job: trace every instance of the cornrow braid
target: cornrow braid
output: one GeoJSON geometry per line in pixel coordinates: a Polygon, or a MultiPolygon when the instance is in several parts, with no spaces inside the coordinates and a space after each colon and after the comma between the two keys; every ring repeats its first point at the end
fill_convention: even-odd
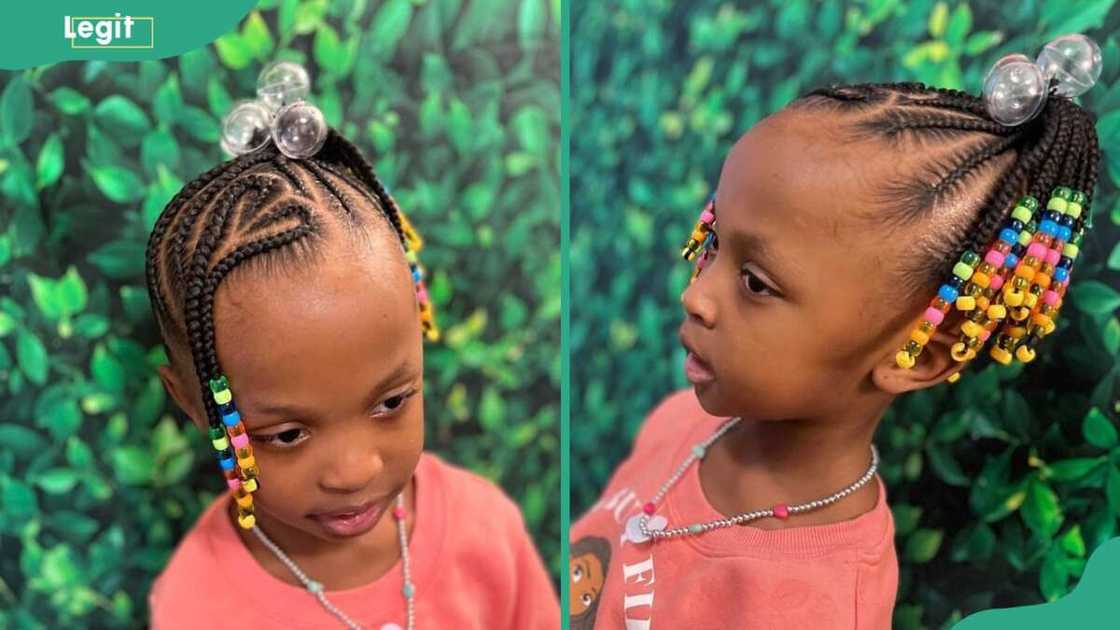
{"type": "MultiPolygon", "coordinates": [[[[1070,271],[1091,216],[1090,206],[1099,173],[1101,154],[1093,115],[1054,91],[1052,82],[1044,110],[1026,124],[1010,127],[991,120],[981,98],[962,91],[909,82],[829,86],[816,89],[795,100],[790,107],[810,111],[825,110],[850,115],[854,134],[896,143],[905,137],[931,147],[917,177],[885,183],[887,207],[881,216],[901,225],[918,222],[966,194],[966,183],[974,176],[991,173],[994,179],[966,228],[948,229],[928,244],[926,254],[912,257],[913,267],[906,270],[911,292],[927,291],[947,277],[896,359],[901,367],[911,367],[935,329],[954,306],[965,314],[960,339],[952,348],[953,358],[962,364],[974,359],[992,332],[998,336],[989,356],[1006,365],[1013,356],[1025,362],[1034,359],[1036,343],[1055,328],[1054,322],[1066,290],[1070,271]]],[[[959,370],[949,380],[959,379],[959,370]]]]}
{"type": "MultiPolygon", "coordinates": [[[[294,161],[281,154],[271,143],[256,151],[236,157],[201,174],[172,198],[156,221],[146,249],[146,279],[154,316],[165,337],[187,347],[199,382],[211,438],[228,483],[238,502],[240,524],[247,529],[255,524],[251,493],[256,490],[258,470],[216,353],[213,303],[220,283],[237,266],[263,255],[284,253],[292,257],[315,254],[328,220],[358,227],[369,225],[374,214],[385,218],[401,244],[417,284],[423,291],[410,228],[399,208],[356,146],[332,129],[323,148],[313,157],[294,161]],[[355,194],[367,203],[355,204],[355,194]]],[[[421,316],[427,310],[430,320],[430,307],[421,302],[421,316]]],[[[425,331],[435,324],[424,319],[425,331]]]]}

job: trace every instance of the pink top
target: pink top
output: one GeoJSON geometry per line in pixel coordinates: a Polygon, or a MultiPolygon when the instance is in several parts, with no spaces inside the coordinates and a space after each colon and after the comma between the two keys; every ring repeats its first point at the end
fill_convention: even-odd
{"type": "MultiPolygon", "coordinates": [[[[517,506],[490,482],[425,452],[415,472],[416,509],[409,549],[415,592],[415,612],[417,628],[559,629],[558,600],[550,579],[530,539],[517,506]]],[[[154,584],[149,599],[152,627],[158,630],[197,628],[339,628],[343,625],[306,590],[281,581],[264,570],[244,546],[226,512],[228,493],[213,502],[179,545],[169,563],[154,584]]],[[[363,627],[372,629],[405,627],[405,601],[402,595],[402,569],[399,561],[387,574],[365,586],[327,593],[330,601],[363,627]]]]}
{"type": "MultiPolygon", "coordinates": [[[[852,629],[889,629],[899,580],[893,519],[885,499],[885,488],[877,475],[879,497],[874,509],[853,519],[829,524],[766,530],[748,525],[715,530],[696,537],[676,538],[651,544],[635,544],[625,537],[625,523],[638,513],[687,456],[692,446],[708,437],[726,419],[709,416],[703,411],[691,390],[675,393],[655,409],[640,431],[630,455],[615,472],[600,500],[572,526],[571,541],[572,630],[719,628],[758,630],[777,628],[852,629]]],[[[723,518],[705,499],[695,465],[691,465],[658,507],[657,514],[666,516],[671,527],[723,518]]]]}

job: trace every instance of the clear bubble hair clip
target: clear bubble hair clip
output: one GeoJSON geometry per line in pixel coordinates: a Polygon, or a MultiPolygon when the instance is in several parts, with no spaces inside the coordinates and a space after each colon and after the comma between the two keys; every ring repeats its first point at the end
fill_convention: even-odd
{"type": "Polygon", "coordinates": [[[310,78],[306,69],[294,62],[278,61],[269,64],[262,69],[257,82],[257,99],[239,101],[222,120],[221,148],[233,157],[259,150],[271,140],[280,152],[289,158],[298,159],[310,157],[322,148],[328,133],[328,128],[320,109],[304,100],[310,91],[310,78]]]}
{"type": "Polygon", "coordinates": [[[1073,98],[1086,92],[1095,84],[1101,74],[1102,58],[1099,46],[1090,38],[1081,34],[1069,34],[1057,38],[1046,44],[1034,62],[1024,54],[1011,54],[999,59],[985,77],[983,88],[983,97],[987,111],[994,121],[1006,126],[1016,126],[1027,122],[1041,112],[1050,93],[1073,98]]]}

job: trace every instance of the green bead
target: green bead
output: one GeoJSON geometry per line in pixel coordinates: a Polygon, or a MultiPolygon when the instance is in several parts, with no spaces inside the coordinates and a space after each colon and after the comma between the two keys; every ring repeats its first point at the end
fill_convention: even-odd
{"type": "Polygon", "coordinates": [[[220,427],[216,427],[210,426],[208,432],[210,440],[216,440],[226,436],[226,433],[224,429],[220,427]]]}
{"type": "Polygon", "coordinates": [[[1029,245],[1031,241],[1033,236],[1033,232],[1025,230],[1020,232],[1018,241],[1021,245],[1025,246],[1029,245]]]}
{"type": "Polygon", "coordinates": [[[410,599],[413,597],[415,590],[413,584],[410,582],[406,582],[402,588],[402,593],[405,597],[410,599]]]}
{"type": "Polygon", "coordinates": [[[209,381],[209,385],[213,393],[217,393],[223,390],[228,388],[228,382],[225,376],[221,375],[218,379],[212,379],[209,381]]]}
{"type": "Polygon", "coordinates": [[[1026,195],[1018,201],[1017,205],[1025,207],[1032,212],[1032,213],[1038,209],[1039,203],[1037,199],[1030,195],[1026,195]]]}
{"type": "Polygon", "coordinates": [[[1084,192],[1078,191],[1073,191],[1069,199],[1069,201],[1078,203],[1084,205],[1087,200],[1087,196],[1084,192]]]}
{"type": "Polygon", "coordinates": [[[1032,215],[1032,211],[1024,206],[1020,205],[1015,207],[1011,214],[1012,218],[1020,221],[1025,224],[1031,221],[1032,215]]]}
{"type": "Polygon", "coordinates": [[[222,451],[229,447],[229,442],[227,437],[223,436],[212,440],[212,445],[214,446],[215,450],[222,451]]]}
{"type": "Polygon", "coordinates": [[[1063,255],[1072,259],[1076,259],[1079,252],[1079,246],[1072,243],[1067,243],[1063,249],[1063,255]]]}
{"type": "Polygon", "coordinates": [[[1069,202],[1059,197],[1051,197],[1050,202],[1046,204],[1046,210],[1053,210],[1056,212],[1065,212],[1069,202]]]}
{"type": "Polygon", "coordinates": [[[1079,246],[1082,242],[1084,235],[1084,230],[1080,230],[1074,234],[1073,234],[1069,242],[1075,245],[1079,246]]]}
{"type": "Polygon", "coordinates": [[[963,262],[957,262],[953,268],[953,274],[965,281],[970,279],[974,269],[970,266],[963,262]]]}
{"type": "Polygon", "coordinates": [[[1057,186],[1053,191],[1052,195],[1057,196],[1067,201],[1072,198],[1073,191],[1071,188],[1064,186],[1057,186]]]}
{"type": "Polygon", "coordinates": [[[222,405],[229,403],[232,399],[232,394],[229,389],[224,389],[214,393],[214,399],[217,404],[222,405]]]}
{"type": "Polygon", "coordinates": [[[693,524],[688,527],[688,532],[693,535],[701,533],[704,530],[700,524],[693,524]]]}
{"type": "Polygon", "coordinates": [[[1083,204],[1076,201],[1072,201],[1067,204],[1065,214],[1075,219],[1080,217],[1083,211],[1083,204]]]}

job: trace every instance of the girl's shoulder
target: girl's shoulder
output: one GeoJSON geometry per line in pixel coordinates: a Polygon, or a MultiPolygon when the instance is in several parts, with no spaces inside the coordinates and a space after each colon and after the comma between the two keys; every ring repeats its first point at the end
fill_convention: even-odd
{"type": "Polygon", "coordinates": [[[521,513],[515,501],[497,484],[479,474],[458,465],[448,462],[435,453],[425,451],[418,466],[416,479],[422,493],[426,485],[430,491],[435,490],[442,503],[454,506],[454,512],[461,514],[486,514],[489,520],[500,522],[511,521],[521,524],[521,513]]]}
{"type": "Polygon", "coordinates": [[[153,583],[149,593],[149,605],[154,627],[168,627],[165,622],[176,619],[206,619],[206,612],[198,607],[206,608],[206,602],[219,607],[217,594],[210,589],[206,598],[187,597],[190,593],[198,593],[198,585],[213,580],[217,572],[216,558],[229,558],[228,550],[222,548],[227,544],[218,533],[222,528],[222,520],[225,516],[223,508],[230,499],[223,493],[204,509],[193,526],[176,547],[166,566],[153,583]]]}

